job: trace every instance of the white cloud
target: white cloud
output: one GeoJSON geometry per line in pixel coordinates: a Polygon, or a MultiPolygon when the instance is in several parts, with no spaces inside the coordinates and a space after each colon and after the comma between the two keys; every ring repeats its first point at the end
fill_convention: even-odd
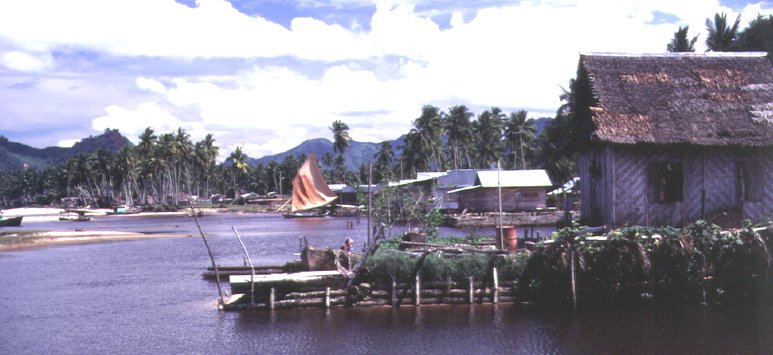
{"type": "Polygon", "coordinates": [[[67,140],[62,140],[57,143],[57,145],[58,147],[69,148],[73,146],[75,144],[81,141],[79,140],[81,139],[65,139],[67,140]]]}
{"type": "Polygon", "coordinates": [[[33,55],[25,52],[17,51],[12,51],[0,54],[0,64],[10,69],[22,72],[41,72],[50,67],[52,63],[50,56],[46,55],[33,55]]]}
{"type": "MultiPolygon", "coordinates": [[[[568,1],[527,1],[481,9],[473,13],[442,9],[450,16],[450,27],[440,26],[424,15],[440,11],[416,12],[410,1],[379,2],[368,26],[347,28],[309,17],[293,18],[288,29],[264,18],[240,13],[224,0],[200,0],[195,9],[167,0],[29,0],[0,2],[0,37],[16,50],[0,55],[0,65],[17,70],[44,72],[54,67],[51,51],[61,48],[82,49],[119,58],[128,63],[141,55],[146,62],[158,57],[195,67],[193,58],[244,58],[244,64],[229,60],[227,65],[244,66],[206,73],[207,65],[218,66],[217,60],[208,61],[194,74],[169,74],[141,68],[133,83],[143,96],[120,101],[89,92],[90,101],[104,102],[105,114],[92,120],[93,129],[116,128],[133,140],[149,125],[161,133],[184,128],[196,139],[206,132],[225,132],[215,135],[225,156],[238,145],[253,157],[284,151],[310,138],[329,137],[328,125],[339,118],[350,126],[353,139],[365,141],[391,140],[406,132],[424,104],[434,104],[443,109],[456,103],[478,108],[497,106],[510,109],[527,109],[534,115],[554,112],[562,89],[575,74],[579,53],[590,51],[621,52],[662,52],[679,25],[690,25],[690,36],[700,34],[698,49],[704,48],[705,20],[716,12],[726,12],[732,20],[737,15],[714,0],[624,0],[612,2],[568,1]],[[679,19],[676,23],[658,23],[656,13],[679,19]]],[[[742,12],[742,27],[758,14],[767,15],[773,10],[762,3],[747,5],[742,12]]],[[[73,96],[76,92],[69,85],[54,91],[73,96]]],[[[335,4],[344,4],[366,0],[336,0],[335,4]]]]}

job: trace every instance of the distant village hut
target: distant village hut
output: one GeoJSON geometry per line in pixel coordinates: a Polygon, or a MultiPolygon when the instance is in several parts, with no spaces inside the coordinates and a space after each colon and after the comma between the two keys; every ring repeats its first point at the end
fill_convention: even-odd
{"type": "MultiPolygon", "coordinates": [[[[528,211],[546,208],[546,190],[553,185],[545,170],[508,170],[504,171],[488,170],[476,171],[474,185],[447,191],[446,204],[456,207],[460,210],[467,210],[471,212],[496,212],[499,208],[499,190],[501,187],[502,205],[502,211],[507,212],[528,211]]],[[[467,177],[469,173],[463,171],[456,175],[451,172],[447,175],[450,180],[467,177]]],[[[442,186],[449,184],[447,180],[439,178],[438,184],[442,186]]]]}
{"type": "Polygon", "coordinates": [[[773,67],[763,53],[689,53],[683,54],[632,55],[626,54],[581,54],[573,98],[575,110],[574,128],[578,142],[578,166],[581,188],[581,216],[589,224],[677,225],[725,211],[753,220],[773,216],[773,67]]]}

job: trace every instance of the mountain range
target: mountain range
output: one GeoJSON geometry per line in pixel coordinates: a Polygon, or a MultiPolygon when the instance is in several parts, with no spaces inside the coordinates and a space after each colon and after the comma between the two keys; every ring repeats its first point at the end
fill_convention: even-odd
{"type": "Polygon", "coordinates": [[[42,169],[59,165],[70,158],[79,154],[90,154],[100,149],[104,149],[112,152],[116,152],[126,145],[131,145],[131,142],[116,130],[106,129],[103,134],[82,139],[81,141],[68,148],[62,147],[49,147],[41,149],[28,146],[22,143],[9,141],[6,137],[0,135],[0,171],[6,171],[19,170],[27,167],[37,169],[42,169]]]}
{"type": "MultiPolygon", "coordinates": [[[[126,145],[133,144],[117,130],[106,129],[103,134],[87,137],[69,148],[59,147],[36,148],[20,143],[9,141],[5,136],[0,136],[0,171],[9,171],[23,169],[25,165],[30,168],[42,169],[58,165],[79,154],[90,154],[100,149],[104,149],[115,153],[126,145]]],[[[249,163],[254,166],[258,164],[267,164],[272,161],[282,162],[288,155],[299,156],[303,154],[307,156],[313,153],[321,160],[322,156],[327,152],[333,154],[333,143],[329,140],[322,137],[305,141],[299,145],[287,151],[273,155],[248,159],[249,163]]],[[[351,140],[346,152],[346,165],[348,170],[355,170],[373,160],[379,149],[380,143],[359,142],[351,140]]],[[[396,157],[400,157],[404,140],[404,135],[390,142],[396,157]]],[[[550,118],[541,118],[536,120],[537,136],[544,128],[550,118]]]]}
{"type": "MultiPolygon", "coordinates": [[[[329,153],[334,156],[336,155],[333,151],[333,144],[330,140],[323,138],[317,138],[304,141],[299,145],[287,151],[273,155],[263,157],[256,159],[250,159],[250,164],[254,166],[258,164],[265,165],[272,161],[282,162],[288,155],[293,155],[297,157],[302,154],[309,155],[312,153],[316,154],[317,158],[320,162],[322,157],[325,153],[329,153]]],[[[357,169],[362,165],[374,160],[374,156],[378,153],[379,149],[380,143],[359,142],[351,140],[350,145],[346,150],[346,162],[347,170],[353,170],[357,169]]],[[[401,155],[401,147],[404,143],[403,136],[390,142],[396,157],[401,155]]]]}

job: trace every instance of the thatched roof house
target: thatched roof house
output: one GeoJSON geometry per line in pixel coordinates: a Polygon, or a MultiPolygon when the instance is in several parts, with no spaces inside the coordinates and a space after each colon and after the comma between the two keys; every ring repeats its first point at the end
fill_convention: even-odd
{"type": "Polygon", "coordinates": [[[575,125],[580,151],[578,158],[582,194],[581,207],[582,217],[589,222],[610,224],[675,225],[719,211],[736,210],[746,218],[759,219],[773,214],[773,67],[763,53],[697,53],[643,55],[615,54],[581,54],[574,91],[575,125]]]}

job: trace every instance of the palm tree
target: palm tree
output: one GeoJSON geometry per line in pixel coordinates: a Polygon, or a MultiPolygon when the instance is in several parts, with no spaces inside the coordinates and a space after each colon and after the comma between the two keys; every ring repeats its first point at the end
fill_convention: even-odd
{"type": "Polygon", "coordinates": [[[773,15],[766,17],[758,15],[758,17],[751,21],[746,29],[745,29],[739,34],[738,41],[743,51],[764,51],[768,53],[768,58],[773,62],[773,15]]]}
{"type": "Polygon", "coordinates": [[[473,128],[471,120],[474,116],[465,105],[458,105],[449,108],[448,114],[443,116],[443,122],[448,143],[451,149],[451,155],[450,160],[452,161],[454,169],[458,169],[461,165],[463,153],[466,158],[466,167],[470,167],[471,164],[469,155],[469,151],[474,140],[473,132],[473,128]]]}
{"type": "Polygon", "coordinates": [[[196,143],[194,149],[195,165],[199,173],[201,179],[204,180],[205,184],[204,192],[205,196],[210,196],[210,181],[214,174],[214,168],[216,159],[219,152],[219,147],[215,146],[212,134],[207,134],[202,140],[196,143]]]}
{"type": "Polygon", "coordinates": [[[350,145],[350,138],[348,132],[349,126],[340,120],[336,120],[329,128],[333,134],[333,151],[341,155],[345,155],[345,151],[350,145]]]}
{"type": "Polygon", "coordinates": [[[674,33],[674,36],[671,41],[667,46],[667,50],[670,52],[695,52],[694,44],[697,42],[698,36],[692,37],[694,38],[688,40],[688,32],[689,26],[682,27],[680,26],[677,32],[674,33]]]}
{"type": "Polygon", "coordinates": [[[441,136],[442,134],[442,123],[439,108],[429,105],[422,106],[422,113],[420,117],[414,120],[413,124],[418,135],[419,141],[419,151],[426,161],[425,166],[430,169],[434,163],[435,170],[439,172],[442,167],[442,156],[439,151],[442,146],[441,136]]]}
{"type": "Polygon", "coordinates": [[[511,115],[505,125],[505,137],[506,143],[513,157],[513,169],[518,169],[518,158],[520,158],[520,169],[527,169],[526,158],[526,151],[530,149],[531,143],[535,138],[536,126],[534,119],[527,119],[527,112],[523,110],[509,114],[511,115]]]}
{"type": "Polygon", "coordinates": [[[503,152],[502,141],[502,112],[498,107],[493,107],[489,110],[485,111],[479,115],[477,121],[473,122],[473,127],[475,135],[475,146],[477,150],[477,157],[478,167],[486,168],[500,160],[503,152]]]}
{"type": "Polygon", "coordinates": [[[234,192],[234,199],[235,201],[239,194],[239,189],[237,183],[237,177],[242,178],[240,177],[247,173],[249,169],[249,165],[247,162],[248,157],[243,153],[241,146],[238,146],[231,154],[228,159],[232,162],[231,166],[234,192]]]}
{"type": "Polygon", "coordinates": [[[426,161],[427,160],[422,158],[420,138],[418,133],[415,129],[411,129],[404,137],[404,145],[401,146],[402,154],[400,158],[401,167],[400,172],[400,177],[402,178],[415,176],[417,171],[424,170],[426,161]]]}
{"type": "Polygon", "coordinates": [[[376,181],[388,181],[390,175],[391,166],[394,160],[395,156],[391,142],[385,141],[380,143],[379,147],[379,151],[374,155],[375,162],[376,177],[376,181]]]}
{"type": "Polygon", "coordinates": [[[706,20],[706,27],[708,31],[708,35],[706,39],[706,45],[708,50],[717,52],[730,51],[737,49],[738,47],[737,39],[740,20],[740,14],[730,28],[727,23],[727,18],[725,13],[720,14],[716,13],[713,22],[709,19],[706,20]]]}

